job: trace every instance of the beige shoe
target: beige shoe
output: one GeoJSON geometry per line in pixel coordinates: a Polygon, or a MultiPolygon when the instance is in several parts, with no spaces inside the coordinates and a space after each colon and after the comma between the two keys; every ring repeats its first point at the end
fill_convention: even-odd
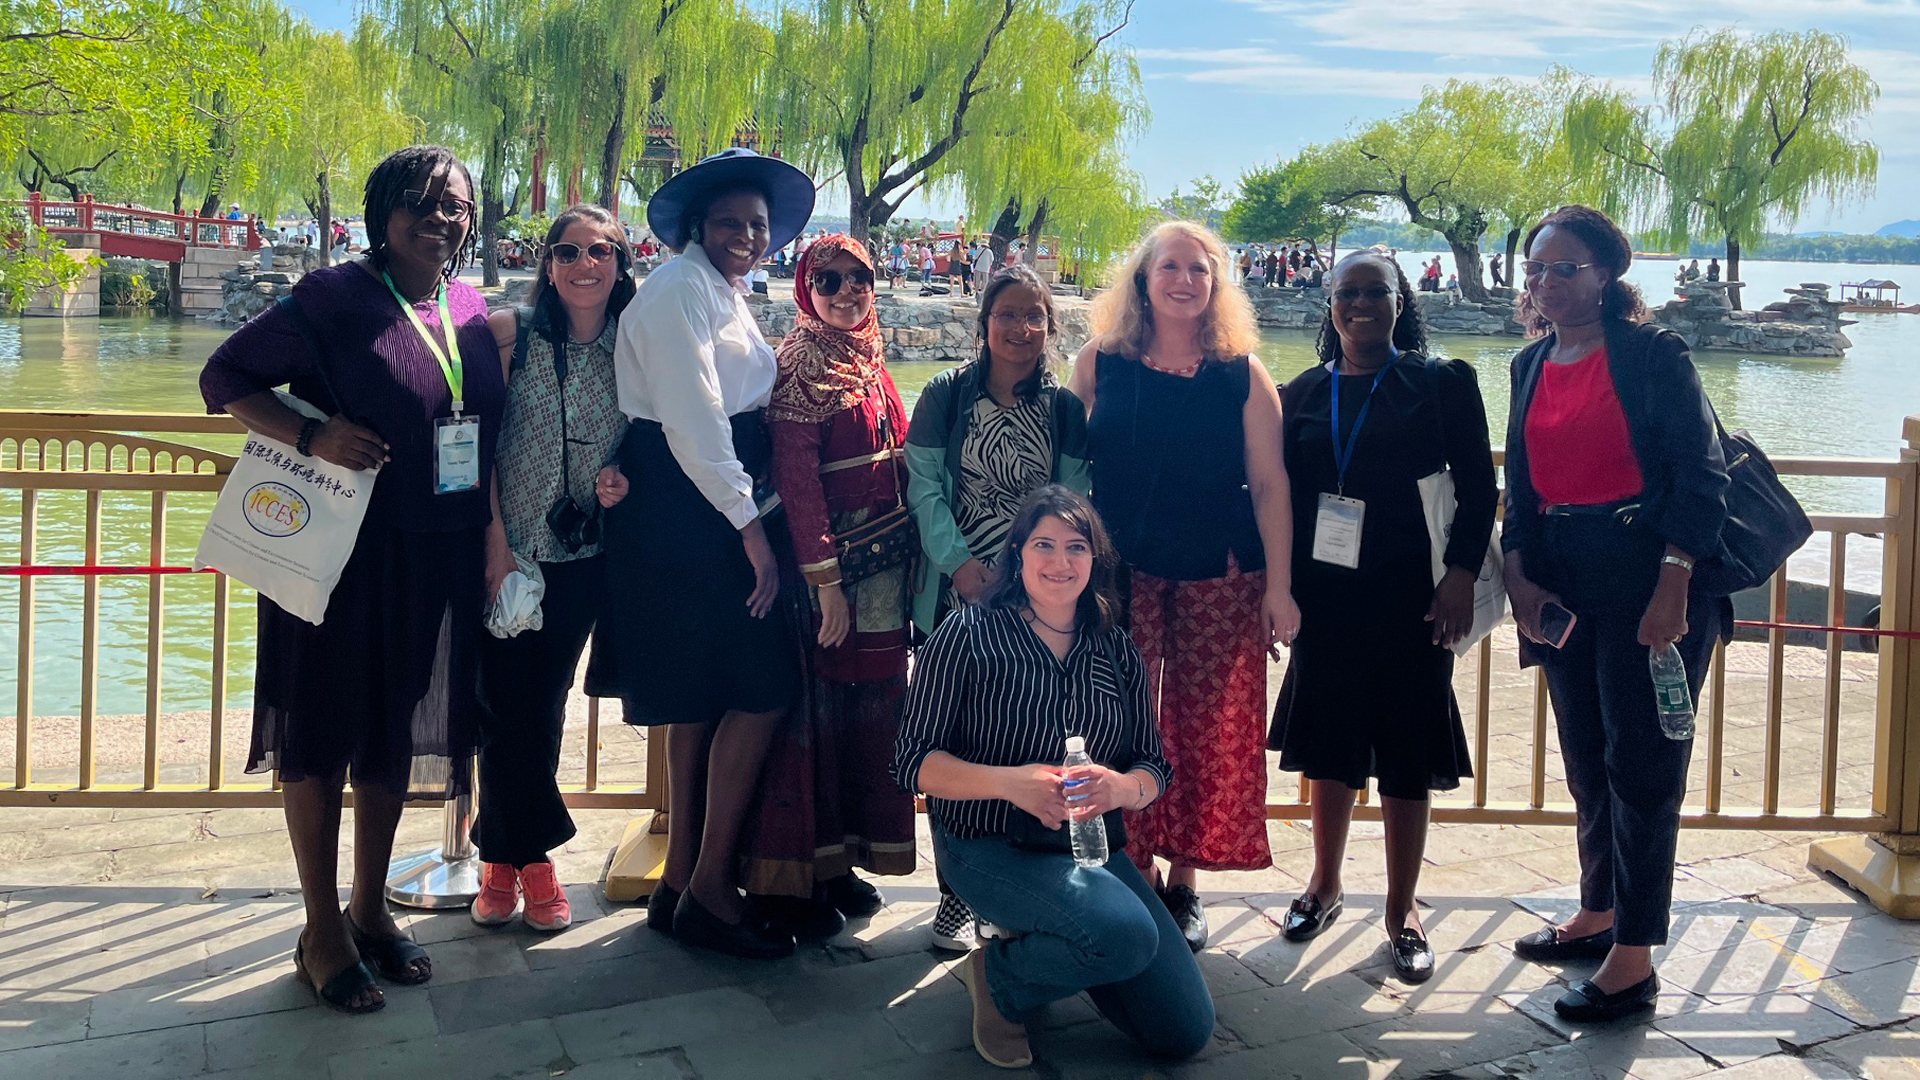
{"type": "Polygon", "coordinates": [[[986,949],[975,949],[961,962],[959,973],[972,998],[973,1012],[972,1034],[975,1048],[985,1061],[999,1068],[1016,1069],[1031,1065],[1033,1058],[1025,1026],[1006,1019],[993,1003],[985,975],[986,949]]]}

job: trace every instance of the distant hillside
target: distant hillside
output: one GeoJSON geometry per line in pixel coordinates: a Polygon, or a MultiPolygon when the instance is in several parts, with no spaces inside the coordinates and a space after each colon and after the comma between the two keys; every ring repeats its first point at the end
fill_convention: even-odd
{"type": "Polygon", "coordinates": [[[1920,238],[1920,219],[1907,219],[1889,224],[1876,231],[1875,235],[1883,237],[1910,238],[1920,238]]]}

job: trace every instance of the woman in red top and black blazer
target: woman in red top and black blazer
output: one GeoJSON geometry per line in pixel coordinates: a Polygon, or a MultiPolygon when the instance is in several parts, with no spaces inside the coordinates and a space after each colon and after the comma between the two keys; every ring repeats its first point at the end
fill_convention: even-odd
{"type": "Polygon", "coordinates": [[[1732,626],[1729,600],[1703,595],[1691,582],[1693,564],[1720,553],[1728,481],[1711,409],[1682,338],[1648,324],[1639,292],[1622,280],[1631,259],[1631,242],[1613,221],[1592,208],[1568,205],[1545,217],[1527,236],[1521,318],[1545,336],[1515,356],[1507,444],[1506,582],[1522,641],[1523,665],[1543,664],[1578,822],[1582,908],[1573,918],[1516,942],[1516,953],[1530,960],[1605,959],[1598,970],[1555,1003],[1569,1020],[1610,1020],[1651,1006],[1659,991],[1650,949],[1666,942],[1679,817],[1692,745],[1664,737],[1656,712],[1647,651],[1677,642],[1696,701],[1714,645],[1732,626]],[[1550,647],[1541,625],[1542,606],[1552,600],[1574,613],[1577,621],[1561,648],[1550,647]]]}

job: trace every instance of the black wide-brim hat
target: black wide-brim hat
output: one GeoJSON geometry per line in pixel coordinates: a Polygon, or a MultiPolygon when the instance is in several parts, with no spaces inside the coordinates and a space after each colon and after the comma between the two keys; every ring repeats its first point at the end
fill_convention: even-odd
{"type": "Polygon", "coordinates": [[[648,203],[646,212],[649,229],[668,247],[680,251],[689,241],[686,218],[688,208],[706,192],[738,184],[757,186],[768,198],[770,236],[767,251],[774,252],[797,238],[810,220],[817,194],[812,180],[799,168],[778,158],[761,155],[750,149],[735,147],[704,158],[658,187],[648,203]]]}

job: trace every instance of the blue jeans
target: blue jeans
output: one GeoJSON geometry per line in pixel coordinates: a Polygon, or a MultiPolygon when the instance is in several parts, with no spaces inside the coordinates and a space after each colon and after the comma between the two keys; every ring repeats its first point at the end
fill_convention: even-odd
{"type": "Polygon", "coordinates": [[[936,862],[955,893],[983,920],[1022,936],[991,940],[985,947],[986,980],[995,1005],[1006,1018],[1023,1023],[1039,1006],[1086,991],[1102,1015],[1149,1052],[1172,1059],[1190,1058],[1207,1046],[1215,1025],[1214,1005],[1197,963],[1171,915],[1124,852],[1114,852],[1104,869],[1082,869],[1068,855],[1017,850],[999,836],[957,840],[936,825],[933,836],[936,862]]]}

